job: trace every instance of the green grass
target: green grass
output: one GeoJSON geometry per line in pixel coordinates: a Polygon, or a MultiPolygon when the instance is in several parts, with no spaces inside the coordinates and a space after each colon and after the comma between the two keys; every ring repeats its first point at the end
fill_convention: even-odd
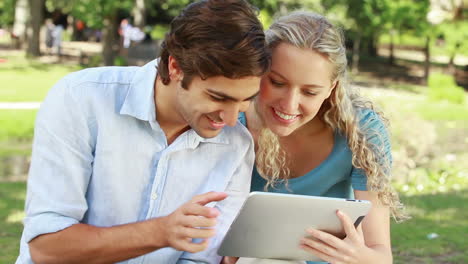
{"type": "Polygon", "coordinates": [[[0,109],[0,157],[16,154],[24,155],[31,153],[31,145],[34,129],[34,121],[38,110],[4,110],[0,109]]]}
{"type": "Polygon", "coordinates": [[[419,115],[423,118],[427,120],[438,121],[464,121],[468,120],[468,107],[465,105],[461,105],[443,102],[436,102],[432,103],[422,103],[416,104],[414,108],[419,115]]]}
{"type": "Polygon", "coordinates": [[[22,182],[1,182],[0,185],[0,247],[1,251],[0,258],[0,263],[14,263],[19,252],[19,245],[21,234],[23,228],[22,223],[25,194],[26,184],[22,182]]]}
{"type": "Polygon", "coordinates": [[[59,64],[47,64],[41,63],[35,60],[30,60],[20,56],[11,56],[7,57],[1,57],[8,61],[4,63],[0,63],[0,79],[2,83],[0,87],[0,101],[12,102],[27,101],[42,101],[46,95],[48,90],[60,79],[68,73],[74,71],[79,70],[79,66],[70,66],[59,64]]]}
{"type": "Polygon", "coordinates": [[[414,217],[406,222],[392,224],[392,241],[395,263],[422,263],[426,264],[437,263],[468,263],[468,245],[466,242],[466,234],[468,234],[468,211],[465,209],[468,202],[468,190],[464,190],[456,193],[402,197],[403,202],[407,205],[409,213],[414,217]],[[430,233],[435,233],[439,237],[432,239],[427,238],[430,233]]]}
{"type": "Polygon", "coordinates": [[[0,109],[0,142],[5,141],[13,140],[24,141],[31,140],[33,136],[34,126],[34,121],[36,117],[37,110],[20,110],[0,109]]]}

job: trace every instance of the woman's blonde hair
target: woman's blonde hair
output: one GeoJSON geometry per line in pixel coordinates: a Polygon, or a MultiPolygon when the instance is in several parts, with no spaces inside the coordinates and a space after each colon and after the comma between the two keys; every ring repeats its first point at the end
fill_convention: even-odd
{"type": "MultiPolygon", "coordinates": [[[[355,168],[363,170],[367,177],[367,189],[377,193],[379,199],[383,205],[389,206],[392,215],[397,219],[404,219],[398,195],[392,187],[390,182],[391,158],[385,151],[384,144],[374,145],[369,139],[377,137],[383,143],[385,138],[377,131],[364,131],[366,124],[359,123],[359,113],[364,109],[372,109],[387,127],[388,121],[379,110],[375,109],[372,103],[360,95],[357,89],[352,86],[348,85],[347,74],[347,61],[343,35],[341,30],[331,24],[325,17],[315,13],[302,11],[296,11],[275,21],[267,31],[266,35],[269,48],[274,49],[279,43],[287,43],[303,49],[310,49],[325,55],[335,68],[330,79],[337,83],[329,98],[323,104],[318,114],[321,119],[334,130],[345,136],[352,154],[352,163],[355,168]]],[[[281,148],[278,137],[265,127],[260,133],[257,143],[256,165],[259,172],[267,181],[265,188],[274,187],[279,181],[285,181],[287,187],[287,179],[289,175],[287,155],[281,148]]]]}

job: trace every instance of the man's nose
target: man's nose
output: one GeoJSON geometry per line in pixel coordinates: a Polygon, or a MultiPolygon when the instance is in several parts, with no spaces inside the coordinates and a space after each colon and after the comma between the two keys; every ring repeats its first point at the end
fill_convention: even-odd
{"type": "Polygon", "coordinates": [[[240,109],[240,108],[239,104],[233,104],[223,109],[220,114],[220,118],[229,126],[235,126],[237,122],[238,116],[240,109]]]}

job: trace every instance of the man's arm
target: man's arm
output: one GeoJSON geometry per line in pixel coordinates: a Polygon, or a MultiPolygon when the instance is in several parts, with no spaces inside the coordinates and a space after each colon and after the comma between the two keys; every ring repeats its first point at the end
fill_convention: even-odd
{"type": "Polygon", "coordinates": [[[207,238],[214,236],[215,232],[213,228],[216,224],[219,213],[216,209],[203,206],[208,203],[225,199],[227,195],[223,193],[209,192],[195,197],[168,216],[157,218],[135,223],[111,227],[98,227],[82,224],[76,224],[63,230],[53,233],[41,235],[31,240],[29,244],[31,256],[34,262],[39,264],[44,263],[111,263],[125,260],[139,256],[164,247],[172,247],[178,250],[195,253],[206,249],[208,245],[207,238]],[[193,238],[200,238],[204,240],[200,243],[192,243],[193,238]]]}

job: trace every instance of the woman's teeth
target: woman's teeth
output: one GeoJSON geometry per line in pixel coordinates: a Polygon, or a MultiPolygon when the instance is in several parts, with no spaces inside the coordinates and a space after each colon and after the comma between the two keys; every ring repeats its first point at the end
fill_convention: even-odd
{"type": "Polygon", "coordinates": [[[276,110],[275,109],[275,113],[280,117],[283,119],[287,120],[291,120],[297,117],[297,115],[288,115],[283,113],[276,110]]]}

